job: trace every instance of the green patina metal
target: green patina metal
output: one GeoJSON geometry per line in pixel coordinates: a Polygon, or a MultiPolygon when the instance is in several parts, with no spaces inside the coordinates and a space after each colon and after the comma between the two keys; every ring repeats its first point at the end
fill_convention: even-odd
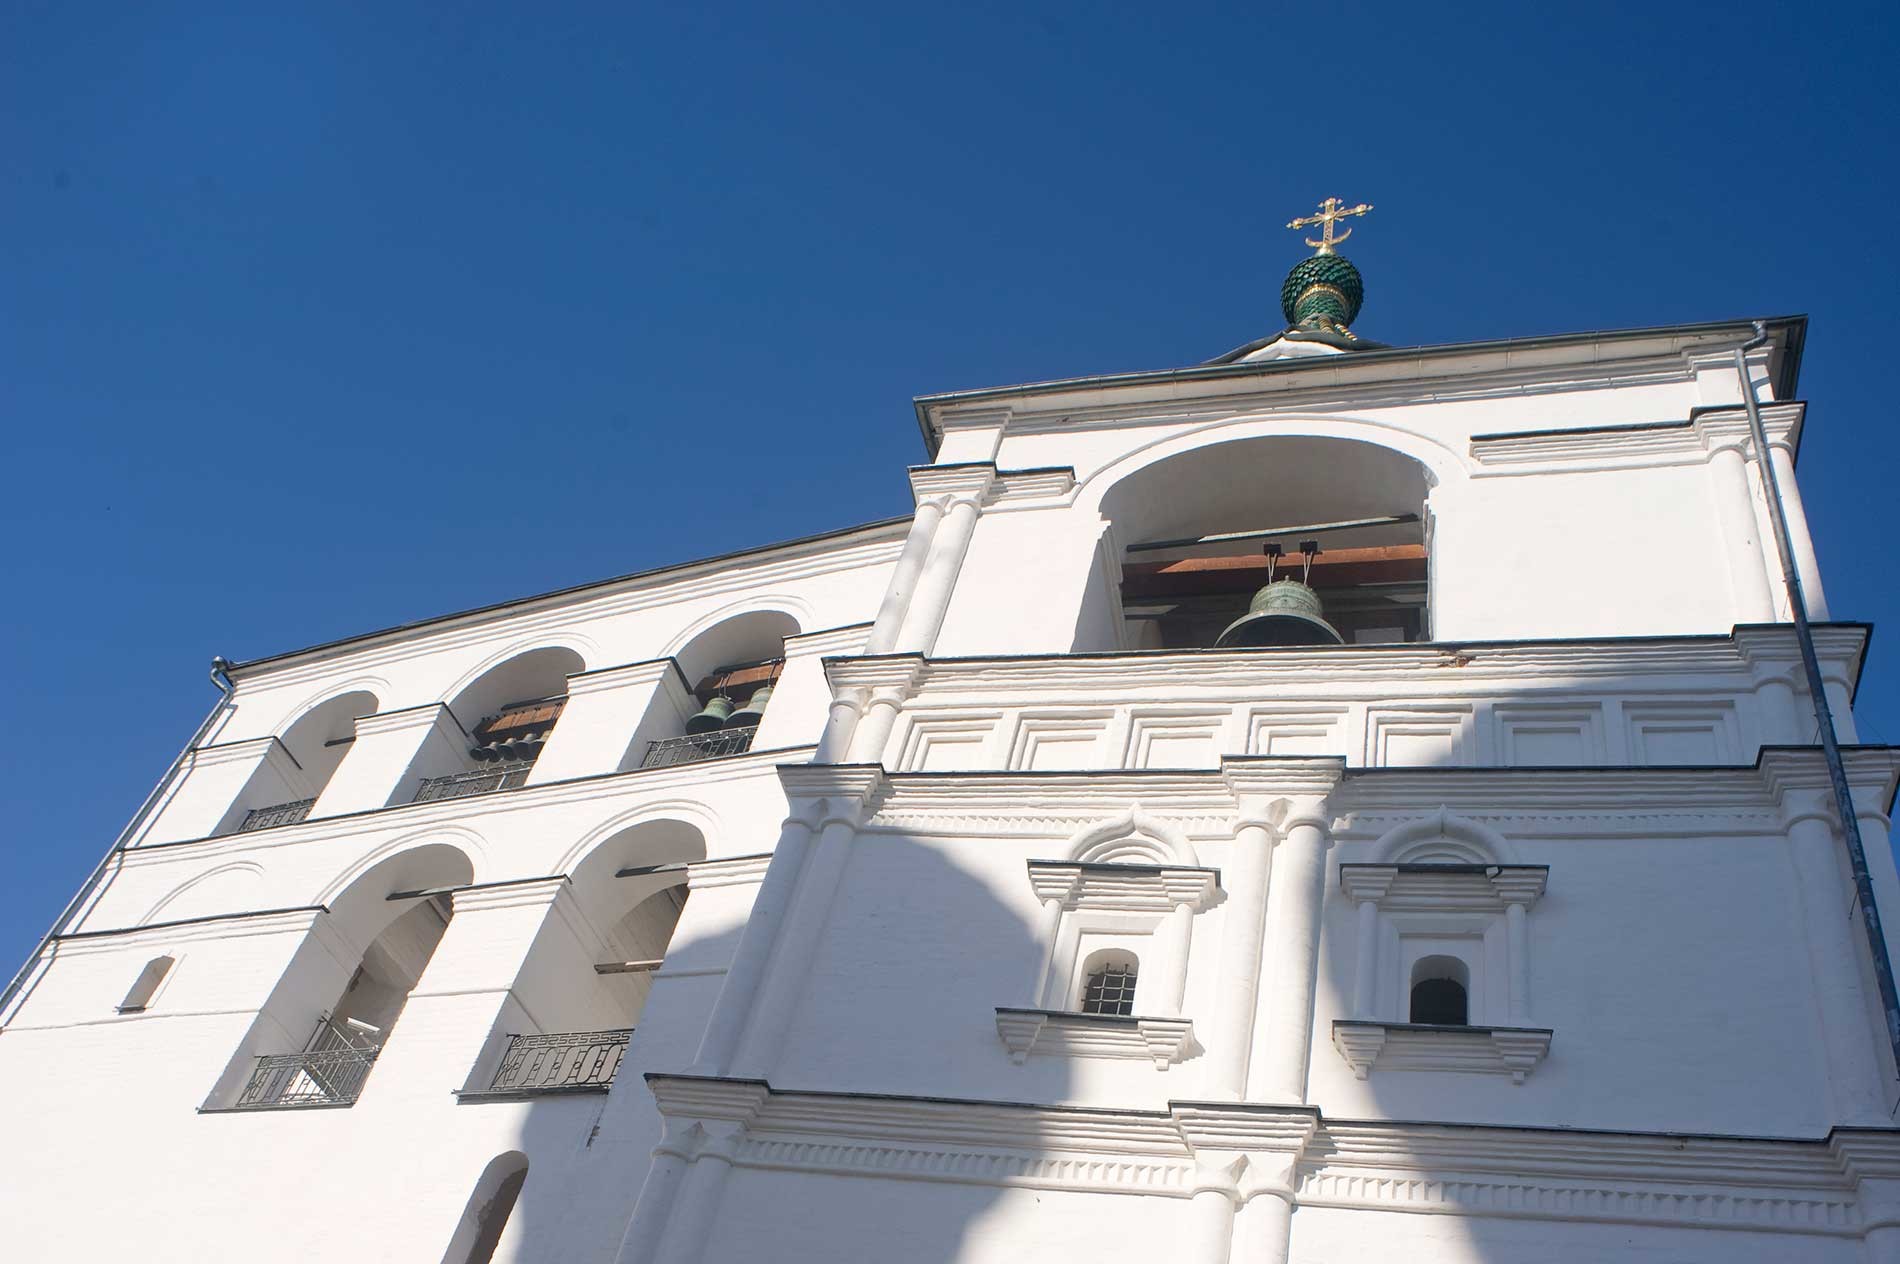
{"type": "Polygon", "coordinates": [[[1350,324],[1361,311],[1364,293],[1362,277],[1352,263],[1335,252],[1305,258],[1290,270],[1283,284],[1281,296],[1283,312],[1292,327],[1333,333],[1350,324]]]}
{"type": "Polygon", "coordinates": [[[1257,591],[1250,604],[1249,612],[1229,625],[1217,639],[1216,645],[1223,648],[1246,647],[1343,644],[1343,637],[1324,619],[1322,602],[1317,592],[1300,580],[1280,579],[1269,583],[1257,591]]]}

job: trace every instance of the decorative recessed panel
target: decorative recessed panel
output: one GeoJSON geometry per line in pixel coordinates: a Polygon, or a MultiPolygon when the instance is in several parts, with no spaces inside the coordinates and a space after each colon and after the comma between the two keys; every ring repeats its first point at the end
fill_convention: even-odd
{"type": "Polygon", "coordinates": [[[1365,762],[1367,766],[1461,766],[1467,763],[1466,736],[1472,715],[1469,708],[1412,708],[1389,707],[1368,709],[1365,762]]]}
{"type": "Polygon", "coordinates": [[[1499,706],[1495,713],[1500,761],[1504,766],[1590,766],[1605,763],[1601,707],[1593,704],[1569,706],[1499,706]]]}
{"type": "Polygon", "coordinates": [[[907,735],[899,767],[906,771],[965,771],[987,766],[986,751],[999,714],[977,716],[940,717],[918,718],[913,722],[907,735]]]}
{"type": "Polygon", "coordinates": [[[1131,719],[1126,766],[1136,768],[1212,768],[1217,766],[1221,753],[1221,734],[1228,715],[1227,711],[1184,714],[1147,714],[1136,710],[1131,719]]]}
{"type": "Polygon", "coordinates": [[[1254,709],[1249,715],[1247,753],[1274,756],[1319,756],[1344,754],[1348,746],[1344,733],[1346,709],[1342,707],[1293,708],[1254,709]]]}
{"type": "Polygon", "coordinates": [[[1019,720],[1011,749],[1010,768],[1033,771],[1067,771],[1103,768],[1102,741],[1111,715],[1105,713],[1071,716],[1024,716],[1019,720]]]}
{"type": "Polygon", "coordinates": [[[1736,763],[1739,744],[1735,709],[1727,702],[1625,704],[1624,713],[1633,761],[1645,765],[1715,765],[1736,763]]]}

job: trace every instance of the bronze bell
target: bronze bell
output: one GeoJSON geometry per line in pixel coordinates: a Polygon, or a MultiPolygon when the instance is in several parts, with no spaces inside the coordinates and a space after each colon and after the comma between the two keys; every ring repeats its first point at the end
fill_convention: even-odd
{"type": "Polygon", "coordinates": [[[1318,593],[1299,579],[1278,579],[1259,589],[1250,603],[1249,612],[1229,625],[1216,640],[1217,648],[1284,646],[1341,645],[1344,638],[1322,616],[1323,606],[1318,593]]]}
{"type": "Polygon", "coordinates": [[[764,709],[772,694],[772,686],[766,685],[754,691],[745,706],[731,715],[724,724],[726,728],[753,727],[760,723],[764,709]]]}
{"type": "Polygon", "coordinates": [[[733,701],[722,693],[711,698],[701,710],[686,721],[685,730],[688,735],[695,735],[707,733],[723,728],[733,711],[733,701]]]}

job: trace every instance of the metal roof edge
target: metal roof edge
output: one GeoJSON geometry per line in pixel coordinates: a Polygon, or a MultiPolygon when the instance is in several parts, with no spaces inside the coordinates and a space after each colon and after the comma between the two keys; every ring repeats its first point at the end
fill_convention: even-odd
{"type": "Polygon", "coordinates": [[[304,647],[231,664],[227,672],[234,681],[241,673],[385,637],[493,614],[534,603],[552,601],[619,585],[649,581],[701,567],[712,567],[782,550],[792,550],[860,534],[870,536],[910,522],[913,515],[907,514],[703,558],[675,563],[411,621],[304,647]]]}
{"type": "Polygon", "coordinates": [[[930,422],[929,410],[938,405],[1097,388],[1183,381],[1211,381],[1296,371],[1317,367],[1336,369],[1353,363],[1422,356],[1438,357],[1517,348],[1558,346],[1569,343],[1734,331],[1740,336],[1758,320],[1783,336],[1774,382],[1777,398],[1794,395],[1808,319],[1804,313],[1763,318],[1744,318],[1462,342],[1361,350],[1344,356],[1227,363],[1206,363],[1170,369],[1133,371],[923,394],[913,398],[913,406],[928,454],[934,457],[942,439],[930,422]]]}

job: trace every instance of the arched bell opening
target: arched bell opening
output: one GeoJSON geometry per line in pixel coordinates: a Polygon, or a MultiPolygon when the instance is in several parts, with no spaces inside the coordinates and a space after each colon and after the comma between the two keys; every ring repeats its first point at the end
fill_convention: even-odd
{"type": "Polygon", "coordinates": [[[567,676],[585,671],[588,666],[576,651],[563,647],[545,647],[521,653],[492,668],[461,689],[448,704],[466,742],[459,760],[447,766],[425,768],[414,798],[417,802],[460,797],[523,785],[550,737],[567,703],[567,676]]]}
{"type": "Polygon", "coordinates": [[[641,758],[641,766],[654,767],[742,753],[750,749],[784,667],[784,640],[802,630],[794,616],[780,610],[759,610],[737,615],[701,632],[674,656],[690,695],[690,711],[677,734],[651,740],[641,758]]]}
{"type": "Polygon", "coordinates": [[[1122,648],[1239,648],[1403,642],[1429,639],[1428,471],[1417,459],[1362,440],[1276,435],[1215,444],[1161,460],[1126,477],[1104,496],[1100,509],[1109,523],[1101,565],[1119,577],[1115,606],[1122,648]]]}
{"type": "Polygon", "coordinates": [[[443,842],[409,848],[374,865],[333,898],[284,972],[213,1097],[213,1103],[246,1110],[348,1105],[356,1100],[443,937],[452,914],[449,892],[472,881],[473,867],[461,849],[443,842]]]}
{"type": "Polygon", "coordinates": [[[631,1037],[657,988],[667,986],[661,975],[688,896],[687,865],[706,858],[706,838],[694,824],[675,819],[656,819],[629,826],[593,847],[571,873],[526,955],[463,1092],[480,1096],[529,1096],[553,1092],[604,1091],[612,1084],[631,1037]]]}

